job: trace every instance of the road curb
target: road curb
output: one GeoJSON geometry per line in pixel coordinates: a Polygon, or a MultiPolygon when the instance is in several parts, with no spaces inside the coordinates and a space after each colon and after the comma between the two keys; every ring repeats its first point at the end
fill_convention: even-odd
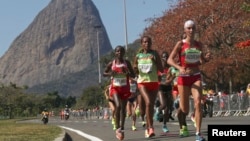
{"type": "Polygon", "coordinates": [[[64,141],[65,139],[66,134],[65,130],[61,128],[62,129],[62,133],[53,141],[64,141]]]}

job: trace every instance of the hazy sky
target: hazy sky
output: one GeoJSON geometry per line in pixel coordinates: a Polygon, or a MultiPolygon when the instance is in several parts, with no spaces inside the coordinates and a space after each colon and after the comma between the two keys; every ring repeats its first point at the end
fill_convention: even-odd
{"type": "MultiPolygon", "coordinates": [[[[34,19],[37,14],[44,8],[49,4],[50,0],[0,0],[0,17],[1,21],[0,28],[0,57],[6,52],[10,45],[19,34],[23,32],[34,19]]],[[[139,37],[145,27],[149,25],[144,19],[162,16],[164,11],[168,9],[168,2],[171,0],[125,0],[126,6],[127,27],[128,43],[132,42],[139,37]]],[[[100,16],[108,34],[112,47],[119,45],[126,45],[125,39],[124,10],[124,0],[93,0],[94,3],[99,11],[100,16]]]]}

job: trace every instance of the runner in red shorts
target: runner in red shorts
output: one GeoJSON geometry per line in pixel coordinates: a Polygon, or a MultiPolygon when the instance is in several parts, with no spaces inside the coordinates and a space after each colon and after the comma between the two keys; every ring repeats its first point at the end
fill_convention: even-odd
{"type": "Polygon", "coordinates": [[[124,59],[125,52],[125,48],[121,46],[117,46],[115,49],[115,59],[107,64],[107,65],[103,74],[103,76],[107,77],[111,77],[110,92],[110,97],[112,97],[115,105],[115,125],[117,129],[116,131],[116,135],[117,139],[122,140],[124,139],[124,128],[126,113],[126,109],[127,101],[131,94],[130,92],[130,88],[129,79],[135,77],[135,73],[134,72],[131,64],[128,60],[124,59]]]}
{"type": "Polygon", "coordinates": [[[186,38],[177,42],[170,55],[168,59],[168,64],[178,69],[179,70],[179,74],[177,82],[180,99],[179,107],[177,114],[179,120],[180,130],[180,136],[183,137],[189,136],[189,132],[187,128],[186,117],[189,112],[189,98],[191,93],[194,100],[195,110],[196,132],[196,141],[205,141],[205,139],[201,136],[200,131],[201,124],[202,120],[201,103],[202,87],[201,80],[201,76],[199,66],[203,63],[209,61],[210,57],[210,53],[208,52],[205,54],[203,50],[202,43],[194,39],[195,38],[196,28],[194,21],[189,20],[184,23],[184,31],[186,38]],[[180,65],[175,60],[176,57],[180,57],[179,58],[180,65]]]}
{"type": "Polygon", "coordinates": [[[153,123],[154,105],[158,91],[159,85],[158,80],[158,76],[157,71],[163,72],[163,70],[161,60],[159,55],[157,51],[151,49],[152,43],[152,39],[148,36],[143,36],[141,39],[141,46],[142,46],[136,55],[135,59],[134,60],[134,68],[136,73],[138,77],[137,82],[139,91],[145,103],[146,109],[145,107],[146,117],[146,127],[145,136],[146,138],[155,136],[153,123]]]}

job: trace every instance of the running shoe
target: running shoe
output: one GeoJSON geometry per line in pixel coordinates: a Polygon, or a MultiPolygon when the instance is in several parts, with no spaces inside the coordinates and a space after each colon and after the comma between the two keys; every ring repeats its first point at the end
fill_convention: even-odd
{"type": "Polygon", "coordinates": [[[114,123],[113,128],[114,131],[118,129],[117,128],[114,123]]]}
{"type": "Polygon", "coordinates": [[[159,121],[159,114],[160,113],[156,112],[155,111],[153,119],[156,121],[159,121]]]}
{"type": "Polygon", "coordinates": [[[182,129],[180,129],[180,137],[188,137],[189,135],[189,130],[188,132],[187,126],[182,126],[182,129]]]}
{"type": "Polygon", "coordinates": [[[193,123],[195,128],[196,126],[195,117],[193,113],[191,116],[191,120],[193,123]]]}
{"type": "Polygon", "coordinates": [[[136,131],[136,127],[134,126],[132,126],[132,130],[135,131],[136,131]]]}
{"type": "Polygon", "coordinates": [[[127,113],[126,116],[127,119],[131,116],[127,113]]]}
{"type": "Polygon", "coordinates": [[[113,126],[115,123],[115,118],[112,118],[112,122],[111,122],[113,126]]]}
{"type": "Polygon", "coordinates": [[[145,138],[149,138],[148,129],[146,129],[145,132],[145,138]]]}
{"type": "Polygon", "coordinates": [[[197,134],[196,135],[196,140],[194,141],[206,141],[206,139],[199,134],[201,133],[197,134]]]}
{"type": "Polygon", "coordinates": [[[113,127],[114,132],[117,128],[115,122],[115,118],[112,118],[112,122],[111,122],[113,126],[113,127]]]}
{"type": "Polygon", "coordinates": [[[144,120],[142,123],[142,127],[144,127],[145,129],[146,123],[144,120]]]}
{"type": "Polygon", "coordinates": [[[163,125],[162,129],[164,133],[170,132],[169,131],[166,125],[163,125]]]}
{"type": "Polygon", "coordinates": [[[136,108],[135,113],[137,117],[140,117],[140,112],[139,108],[136,108]]]}
{"type": "Polygon", "coordinates": [[[155,136],[154,129],[155,128],[149,128],[148,130],[148,134],[149,138],[155,136]]]}
{"type": "Polygon", "coordinates": [[[120,130],[122,129],[120,128],[116,130],[116,138],[119,140],[123,140],[124,138],[124,130],[120,130]]]}
{"type": "Polygon", "coordinates": [[[160,114],[157,108],[154,114],[153,118],[155,121],[159,121],[160,117],[160,114]]]}

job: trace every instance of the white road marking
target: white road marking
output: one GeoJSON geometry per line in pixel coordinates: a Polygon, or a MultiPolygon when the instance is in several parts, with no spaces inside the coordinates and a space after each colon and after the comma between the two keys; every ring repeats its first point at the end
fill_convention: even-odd
{"type": "MultiPolygon", "coordinates": [[[[175,125],[179,125],[179,123],[177,122],[173,122],[171,123],[167,123],[170,124],[175,125]]],[[[188,127],[189,126],[193,124],[187,123],[188,127]]]]}
{"type": "Polygon", "coordinates": [[[77,134],[86,138],[92,141],[104,141],[94,136],[92,136],[83,132],[79,130],[73,129],[68,127],[62,126],[58,126],[60,127],[71,131],[77,133],[77,134]]]}

